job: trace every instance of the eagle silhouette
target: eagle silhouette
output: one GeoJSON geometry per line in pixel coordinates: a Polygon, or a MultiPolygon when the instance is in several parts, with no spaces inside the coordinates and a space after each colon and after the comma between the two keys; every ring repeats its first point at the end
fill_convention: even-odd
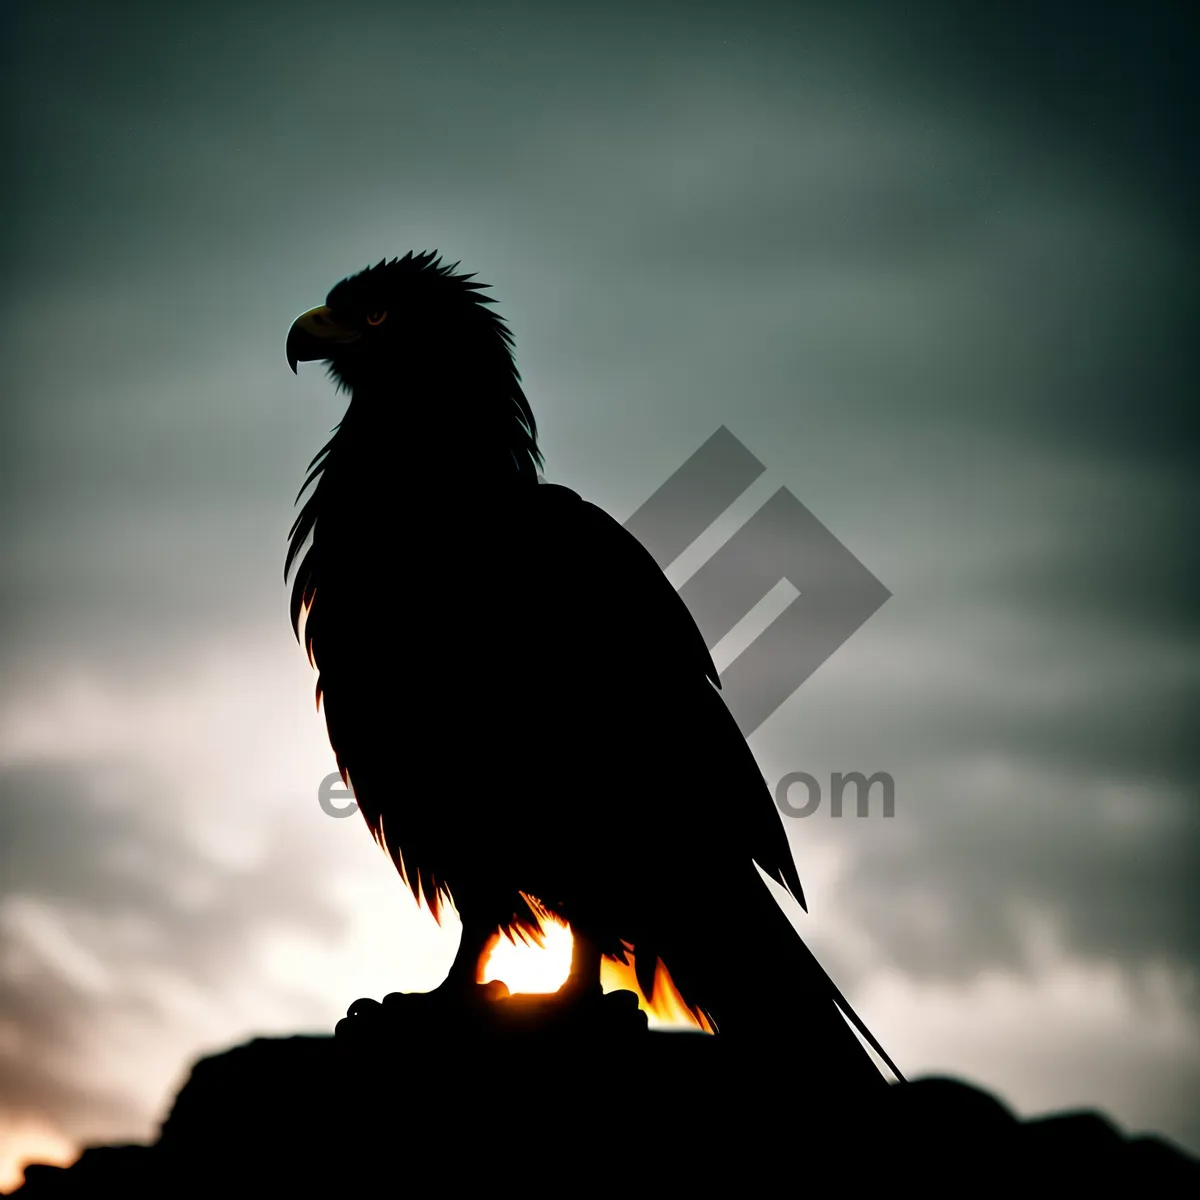
{"type": "Polygon", "coordinates": [[[715,665],[689,612],[648,551],[613,518],[566,487],[540,482],[537,426],[514,363],[512,335],[478,282],[432,253],[408,253],[344,279],[287,334],[288,365],[321,360],[350,402],[332,437],[311,463],[286,558],[293,625],[318,673],[317,693],[338,765],[372,832],[411,889],[437,915],[449,900],[462,918],[462,941],[441,995],[482,999],[478,965],[498,934],[535,936],[543,912],[570,923],[575,949],[562,1000],[598,992],[602,956],[633,963],[642,993],[651,996],[660,958],[686,1002],[723,1036],[797,1061],[809,1076],[862,1088],[886,1083],[842,1012],[894,1071],[893,1065],[807,948],[763,881],[757,866],[804,904],[801,882],[769,790],[722,696],[715,665]]]}

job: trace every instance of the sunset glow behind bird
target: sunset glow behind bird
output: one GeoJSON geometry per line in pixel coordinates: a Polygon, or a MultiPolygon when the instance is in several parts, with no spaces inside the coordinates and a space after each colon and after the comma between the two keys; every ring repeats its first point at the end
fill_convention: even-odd
{"type": "MultiPolygon", "coordinates": [[[[480,983],[502,981],[512,994],[545,994],[555,992],[569,977],[574,941],[569,925],[545,914],[542,918],[539,940],[525,940],[518,932],[511,937],[501,936],[494,945],[481,969],[480,983]]],[[[713,1028],[702,1015],[690,1009],[674,984],[664,964],[659,960],[652,997],[646,998],[636,980],[634,955],[630,954],[628,964],[606,959],[601,965],[601,980],[604,993],[625,989],[638,995],[640,1009],[645,1012],[651,1028],[696,1030],[711,1033],[713,1028]]]]}

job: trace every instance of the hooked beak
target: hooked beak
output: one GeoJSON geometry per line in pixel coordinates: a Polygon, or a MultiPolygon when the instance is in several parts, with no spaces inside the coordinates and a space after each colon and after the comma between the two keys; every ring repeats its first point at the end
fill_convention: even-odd
{"type": "Polygon", "coordinates": [[[359,340],[361,332],[336,320],[328,306],[318,306],[299,316],[289,330],[286,346],[287,361],[293,373],[297,373],[297,363],[301,361],[317,361],[331,358],[336,352],[335,347],[359,340]]]}

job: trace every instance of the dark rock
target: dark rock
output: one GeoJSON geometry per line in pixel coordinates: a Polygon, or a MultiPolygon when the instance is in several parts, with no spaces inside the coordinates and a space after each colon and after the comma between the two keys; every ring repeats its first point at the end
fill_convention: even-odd
{"type": "Polygon", "coordinates": [[[563,1008],[532,997],[462,1008],[423,998],[396,996],[381,1004],[356,1002],[334,1037],[261,1038],[199,1062],[178,1095],[155,1146],[91,1148],[71,1169],[30,1167],[22,1198],[115,1194],[130,1197],[180,1195],[375,1195],[422,1187],[495,1191],[666,1187],[717,1192],[760,1186],[860,1190],[865,1186],[910,1185],[940,1194],[991,1194],[999,1188],[1128,1187],[1163,1195],[1195,1193],[1200,1164],[1157,1138],[1128,1139],[1098,1113],[1073,1113],[1022,1123],[996,1098],[957,1080],[931,1077],[866,1095],[813,1094],[805,1087],[803,1065],[739,1056],[723,1040],[701,1034],[650,1032],[629,998],[611,996],[563,1008]]]}

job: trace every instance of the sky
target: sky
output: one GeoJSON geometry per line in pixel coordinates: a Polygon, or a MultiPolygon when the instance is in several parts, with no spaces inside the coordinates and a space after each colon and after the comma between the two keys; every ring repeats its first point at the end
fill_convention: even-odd
{"type": "MultiPolygon", "coordinates": [[[[453,958],[456,934],[419,912],[359,821],[327,817],[316,791],[335,764],[312,700],[313,676],[289,629],[282,566],[294,495],[343,407],[319,369],[287,371],[286,329],[343,277],[389,256],[434,248],[493,286],[542,435],[546,472],[624,520],[722,424],[768,468],[738,513],[786,486],[888,588],[892,597],[750,739],[769,785],[791,772],[885,771],[895,779],[895,816],[784,818],[810,903],[796,924],[906,1074],[952,1073],[993,1091],[1023,1115],[1082,1105],[1200,1152],[1200,756],[1194,734],[1200,672],[1191,319],[1196,310],[1193,16],[1184,4],[711,4],[314,4],[14,5],[3,70],[11,177],[3,236],[0,699],[0,1187],[23,1157],[63,1156],[83,1143],[150,1138],[193,1059],[259,1033],[329,1031],[355,997],[434,986],[453,958]]],[[[454,419],[439,451],[447,487],[455,486],[454,419]]],[[[728,520],[693,550],[692,568],[733,531],[728,520]]]]}

